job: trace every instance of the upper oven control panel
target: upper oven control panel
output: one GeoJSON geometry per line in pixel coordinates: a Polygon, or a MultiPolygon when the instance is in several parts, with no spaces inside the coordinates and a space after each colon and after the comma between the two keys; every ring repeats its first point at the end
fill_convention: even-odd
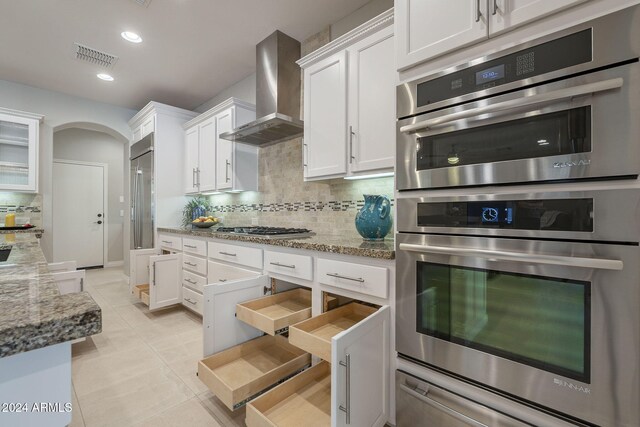
{"type": "Polygon", "coordinates": [[[424,82],[417,85],[416,107],[420,108],[441,101],[486,89],[592,61],[592,29],[589,28],[573,34],[512,53],[508,55],[424,82]]]}

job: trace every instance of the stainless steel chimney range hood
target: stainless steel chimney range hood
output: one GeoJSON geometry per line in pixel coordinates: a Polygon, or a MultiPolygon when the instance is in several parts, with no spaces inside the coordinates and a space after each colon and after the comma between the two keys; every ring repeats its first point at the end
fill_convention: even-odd
{"type": "Polygon", "coordinates": [[[260,118],[219,136],[224,139],[256,145],[270,144],[287,140],[303,135],[303,121],[299,119],[300,113],[300,88],[301,84],[300,69],[296,62],[300,57],[300,42],[279,31],[276,31],[256,46],[256,115],[260,118]]]}

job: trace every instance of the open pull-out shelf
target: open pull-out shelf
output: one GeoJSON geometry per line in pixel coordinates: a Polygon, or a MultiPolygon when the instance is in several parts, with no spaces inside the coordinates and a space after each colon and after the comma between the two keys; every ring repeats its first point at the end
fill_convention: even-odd
{"type": "Polygon", "coordinates": [[[324,361],[288,380],[252,401],[247,405],[246,416],[246,423],[248,427],[266,427],[331,426],[331,365],[324,361]]]}
{"type": "Polygon", "coordinates": [[[246,401],[286,378],[298,372],[310,363],[310,355],[288,343],[287,339],[281,336],[262,336],[213,355],[200,361],[198,365],[198,375],[200,379],[230,410],[234,410],[243,405],[246,401]]]}
{"type": "Polygon", "coordinates": [[[289,331],[289,342],[293,345],[317,356],[327,361],[332,361],[331,354],[332,338],[336,335],[350,328],[377,311],[376,308],[353,302],[320,315],[290,326],[289,331]]]}
{"type": "Polygon", "coordinates": [[[139,285],[136,285],[133,290],[135,296],[148,306],[150,304],[149,289],[149,284],[143,284],[139,285]]]}
{"type": "Polygon", "coordinates": [[[303,288],[298,288],[288,291],[282,292],[269,296],[237,304],[236,309],[236,314],[238,319],[268,334],[273,335],[289,327],[289,325],[311,318],[311,290],[303,288]]]}

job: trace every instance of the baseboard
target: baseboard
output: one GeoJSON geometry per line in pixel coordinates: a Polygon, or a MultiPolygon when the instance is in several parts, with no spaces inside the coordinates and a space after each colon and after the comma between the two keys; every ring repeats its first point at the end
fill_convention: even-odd
{"type": "Polygon", "coordinates": [[[120,261],[112,261],[107,263],[105,267],[106,268],[118,267],[122,267],[124,265],[124,261],[122,260],[120,261]]]}

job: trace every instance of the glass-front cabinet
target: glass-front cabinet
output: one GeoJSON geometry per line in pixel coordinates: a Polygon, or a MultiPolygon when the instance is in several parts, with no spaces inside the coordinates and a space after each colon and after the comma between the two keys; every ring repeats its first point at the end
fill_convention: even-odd
{"type": "Polygon", "coordinates": [[[42,116],[9,110],[0,109],[0,190],[37,192],[39,126],[42,116]]]}

